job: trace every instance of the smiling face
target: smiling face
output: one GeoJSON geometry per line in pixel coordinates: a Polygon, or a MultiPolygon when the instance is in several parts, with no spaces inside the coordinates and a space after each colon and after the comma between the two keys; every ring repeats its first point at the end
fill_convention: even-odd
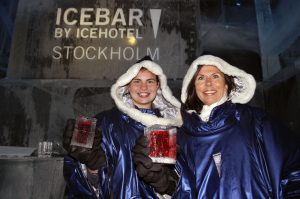
{"type": "Polygon", "coordinates": [[[148,70],[142,68],[139,72],[131,81],[128,86],[128,89],[134,104],[135,105],[139,108],[141,108],[150,109],[155,98],[159,87],[159,83],[157,79],[157,76],[148,70]]]}
{"type": "Polygon", "coordinates": [[[196,93],[199,99],[206,105],[210,105],[220,100],[228,90],[228,86],[225,82],[224,74],[216,67],[211,65],[203,65],[199,71],[194,82],[195,84],[196,93]]]}

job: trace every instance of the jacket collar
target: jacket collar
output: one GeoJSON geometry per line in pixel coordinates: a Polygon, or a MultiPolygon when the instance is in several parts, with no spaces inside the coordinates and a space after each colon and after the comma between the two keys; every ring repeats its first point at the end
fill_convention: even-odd
{"type": "Polygon", "coordinates": [[[208,135],[221,132],[228,128],[230,128],[233,124],[237,122],[238,118],[236,118],[236,113],[235,115],[236,108],[236,104],[234,104],[230,102],[226,102],[214,108],[211,112],[210,118],[208,122],[206,122],[202,121],[198,114],[194,112],[193,113],[189,113],[184,111],[182,112],[184,124],[185,129],[187,130],[186,132],[193,135],[194,136],[201,136],[208,135]]]}

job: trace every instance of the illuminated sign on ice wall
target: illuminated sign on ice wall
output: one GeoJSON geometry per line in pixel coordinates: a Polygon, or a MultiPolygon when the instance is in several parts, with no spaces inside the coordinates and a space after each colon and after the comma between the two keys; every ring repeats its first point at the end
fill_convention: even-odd
{"type": "Polygon", "coordinates": [[[196,3],[192,1],[181,0],[175,1],[107,1],[102,0],[94,1],[75,0],[60,1],[54,0],[50,1],[36,0],[29,1],[20,0],[17,15],[9,66],[8,77],[12,78],[31,79],[114,79],[121,75],[128,67],[146,55],[151,56],[154,61],[161,65],[169,78],[182,78],[188,66],[195,57],[197,48],[196,13],[196,3]]]}
{"type": "MultiPolygon", "coordinates": [[[[72,57],[75,59],[106,59],[131,60],[135,58],[139,59],[139,47],[133,48],[137,41],[143,39],[143,36],[140,32],[139,28],[144,26],[142,19],[145,13],[140,9],[129,9],[127,17],[122,8],[117,8],[114,14],[107,8],[83,8],[79,9],[73,8],[68,8],[64,10],[58,7],[57,12],[54,34],[54,38],[65,38],[88,39],[114,39],[118,38],[127,40],[130,46],[125,47],[111,46],[112,47],[104,46],[97,46],[91,45],[86,47],[82,46],[54,46],[53,49],[54,54],[52,59],[69,59],[72,57]],[[64,25],[71,26],[77,26],[75,27],[60,27],[64,25]],[[77,16],[77,19],[71,16],[77,16]],[[104,26],[111,26],[109,28],[104,26]],[[83,27],[85,26],[91,26],[89,27],[83,27]]],[[[161,9],[149,9],[154,39],[156,39],[161,13],[161,9]]],[[[145,52],[155,60],[159,60],[159,47],[152,49],[147,47],[145,52]]]]}

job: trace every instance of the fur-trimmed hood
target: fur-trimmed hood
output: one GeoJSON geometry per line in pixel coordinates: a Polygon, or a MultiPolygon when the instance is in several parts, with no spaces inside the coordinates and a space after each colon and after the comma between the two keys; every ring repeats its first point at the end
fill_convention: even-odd
{"type": "Polygon", "coordinates": [[[234,76],[234,83],[236,84],[237,88],[229,94],[228,99],[235,103],[239,103],[243,104],[247,103],[251,100],[254,95],[256,87],[256,82],[253,76],[238,68],[229,64],[222,59],[218,57],[210,55],[203,55],[193,61],[186,74],[184,78],[183,83],[181,95],[181,102],[185,103],[187,96],[187,88],[192,78],[197,70],[199,65],[211,65],[215,66],[222,72],[230,76],[234,76]]]}
{"type": "Polygon", "coordinates": [[[173,95],[170,89],[167,85],[167,79],[159,65],[149,60],[145,60],[130,67],[127,72],[122,75],[118,78],[116,82],[111,88],[111,95],[118,109],[132,118],[146,126],[149,126],[157,124],[169,126],[178,126],[178,127],[182,125],[182,120],[180,112],[180,103],[173,95]],[[158,117],[154,115],[143,113],[134,107],[132,100],[128,92],[128,88],[127,86],[130,82],[138,73],[142,67],[147,69],[159,77],[160,87],[157,92],[157,95],[153,103],[155,108],[159,109],[160,112],[163,117],[158,117]]]}

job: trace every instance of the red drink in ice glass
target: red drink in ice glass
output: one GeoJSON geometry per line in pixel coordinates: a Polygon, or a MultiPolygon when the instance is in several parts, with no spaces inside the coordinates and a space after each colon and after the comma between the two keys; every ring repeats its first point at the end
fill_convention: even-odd
{"type": "Polygon", "coordinates": [[[151,149],[150,156],[154,162],[164,163],[171,164],[175,163],[176,159],[176,129],[172,128],[173,129],[162,129],[167,127],[154,128],[150,128],[146,130],[146,136],[150,139],[150,143],[149,145],[151,149]]]}
{"type": "Polygon", "coordinates": [[[80,120],[78,123],[78,132],[76,137],[76,141],[79,143],[83,144],[87,144],[89,134],[91,130],[91,128],[92,122],[88,120],[80,120]]]}
{"type": "Polygon", "coordinates": [[[92,148],[92,145],[94,140],[96,123],[96,118],[91,118],[83,116],[80,116],[76,118],[76,122],[75,127],[72,138],[71,143],[71,145],[76,146],[78,146],[88,148],[92,148]]]}

